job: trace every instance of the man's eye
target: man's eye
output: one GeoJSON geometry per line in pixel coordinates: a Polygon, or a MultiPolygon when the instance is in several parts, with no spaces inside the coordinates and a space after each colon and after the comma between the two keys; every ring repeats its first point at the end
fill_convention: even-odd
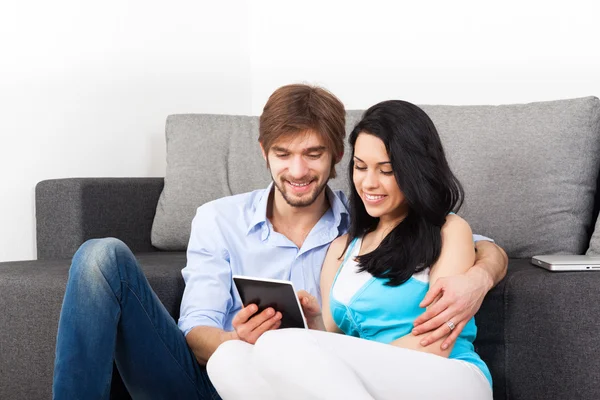
{"type": "Polygon", "coordinates": [[[322,153],[310,153],[312,154],[308,154],[308,158],[314,160],[319,159],[321,157],[322,153]]]}
{"type": "Polygon", "coordinates": [[[276,153],[276,157],[280,158],[284,158],[288,156],[290,154],[286,153],[276,153]]]}

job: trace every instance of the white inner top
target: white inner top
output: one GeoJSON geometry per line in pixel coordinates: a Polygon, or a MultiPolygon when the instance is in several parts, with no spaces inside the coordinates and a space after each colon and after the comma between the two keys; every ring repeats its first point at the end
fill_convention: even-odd
{"type": "MultiPolygon", "coordinates": [[[[348,305],[353,296],[372,278],[371,273],[364,271],[359,273],[359,267],[356,258],[359,254],[362,242],[362,238],[358,238],[350,256],[348,258],[346,262],[342,264],[339,274],[332,290],[332,296],[338,301],[343,304],[348,305]]],[[[425,283],[429,283],[429,277],[430,269],[429,267],[424,270],[412,275],[413,278],[425,283]]]]}

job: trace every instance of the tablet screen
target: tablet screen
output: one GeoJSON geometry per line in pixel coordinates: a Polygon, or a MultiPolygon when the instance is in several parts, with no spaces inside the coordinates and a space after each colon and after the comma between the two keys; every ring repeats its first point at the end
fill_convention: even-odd
{"type": "Polygon", "coordinates": [[[282,313],[281,328],[306,328],[305,319],[292,283],[288,281],[268,279],[237,276],[232,276],[241,299],[244,306],[251,304],[256,304],[260,312],[266,308],[271,307],[282,313]]]}

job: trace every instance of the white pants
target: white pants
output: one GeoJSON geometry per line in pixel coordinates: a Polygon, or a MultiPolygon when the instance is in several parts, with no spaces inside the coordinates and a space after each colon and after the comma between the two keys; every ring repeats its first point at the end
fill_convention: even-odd
{"type": "Polygon", "coordinates": [[[264,333],[254,346],[242,341],[227,341],[220,346],[209,360],[207,368],[210,379],[224,400],[247,399],[346,399],[357,400],[368,399],[389,400],[420,399],[469,400],[492,399],[492,391],[486,378],[478,368],[467,362],[448,359],[434,355],[343,335],[303,329],[282,329],[264,333]]]}

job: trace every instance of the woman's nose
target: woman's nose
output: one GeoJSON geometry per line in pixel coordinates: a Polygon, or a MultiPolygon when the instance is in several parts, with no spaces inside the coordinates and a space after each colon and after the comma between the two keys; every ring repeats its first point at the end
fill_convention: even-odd
{"type": "Polygon", "coordinates": [[[376,175],[376,171],[367,171],[365,177],[363,181],[363,187],[366,188],[370,189],[378,187],[378,179],[376,175]]]}

